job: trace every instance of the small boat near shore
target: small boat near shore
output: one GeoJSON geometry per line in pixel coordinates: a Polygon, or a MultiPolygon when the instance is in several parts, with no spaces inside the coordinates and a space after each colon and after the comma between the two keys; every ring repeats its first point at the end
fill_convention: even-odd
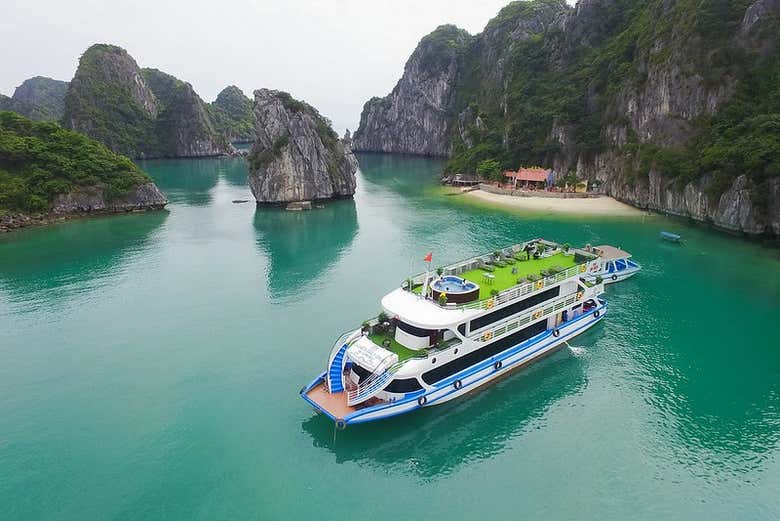
{"type": "Polygon", "coordinates": [[[596,277],[601,277],[606,284],[617,282],[631,277],[641,270],[641,265],[631,259],[632,255],[624,250],[608,245],[593,246],[585,249],[598,255],[600,262],[597,266],[593,265],[590,267],[593,271],[588,274],[591,281],[596,277]]]}
{"type": "Polygon", "coordinates": [[[681,243],[682,239],[680,235],[665,231],[661,231],[660,234],[660,238],[666,241],[674,243],[681,243]]]}
{"type": "Polygon", "coordinates": [[[361,328],[346,332],[334,342],[323,372],[301,389],[300,394],[315,410],[331,418],[341,430],[348,425],[379,420],[447,402],[479,389],[492,381],[549,353],[602,320],[607,312],[607,302],[601,298],[605,284],[585,280],[592,266],[601,266],[598,254],[539,239],[535,239],[462,261],[412,277],[381,300],[381,315],[364,323],[361,328]]]}

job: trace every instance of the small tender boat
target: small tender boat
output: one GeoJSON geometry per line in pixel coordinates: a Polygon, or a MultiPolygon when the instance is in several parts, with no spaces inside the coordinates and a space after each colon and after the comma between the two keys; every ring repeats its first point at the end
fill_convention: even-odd
{"type": "Polygon", "coordinates": [[[598,255],[600,263],[596,265],[591,265],[589,273],[589,281],[598,276],[602,277],[606,284],[617,282],[628,278],[634,275],[641,270],[641,266],[631,259],[631,254],[618,248],[608,245],[602,245],[593,247],[589,250],[598,255]]]}
{"type": "Polygon", "coordinates": [[[682,239],[680,235],[665,231],[661,231],[660,233],[660,237],[665,240],[669,242],[680,243],[682,239]]]}
{"type": "Polygon", "coordinates": [[[601,321],[607,312],[607,303],[601,297],[604,285],[585,280],[591,266],[601,262],[596,253],[536,239],[442,267],[439,275],[427,272],[411,278],[381,300],[382,313],[359,328],[345,333],[334,343],[323,371],[299,391],[301,396],[319,412],[331,418],[338,427],[383,419],[456,399],[554,350],[601,321]]]}

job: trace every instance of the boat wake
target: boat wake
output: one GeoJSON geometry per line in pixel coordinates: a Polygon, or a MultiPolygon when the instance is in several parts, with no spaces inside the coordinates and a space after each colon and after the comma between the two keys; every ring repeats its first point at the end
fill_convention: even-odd
{"type": "Polygon", "coordinates": [[[567,340],[566,345],[573,355],[577,357],[581,357],[587,355],[587,351],[585,347],[578,346],[574,346],[570,345],[567,340]]]}

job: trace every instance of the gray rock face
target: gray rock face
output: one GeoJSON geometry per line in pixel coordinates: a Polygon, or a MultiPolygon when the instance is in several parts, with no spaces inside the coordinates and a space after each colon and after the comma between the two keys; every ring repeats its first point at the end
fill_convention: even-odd
{"type": "Polygon", "coordinates": [[[711,179],[706,176],[694,182],[687,183],[681,191],[656,171],[650,171],[647,182],[631,185],[623,183],[613,184],[610,188],[610,195],[639,207],[708,223],[725,230],[753,235],[769,235],[780,236],[780,179],[774,179],[769,182],[768,192],[769,207],[764,211],[757,207],[753,188],[746,175],[739,176],[725,192],[713,200],[707,195],[707,189],[711,179]]]}
{"type": "Polygon", "coordinates": [[[8,232],[25,227],[41,225],[82,216],[93,215],[104,215],[129,212],[156,210],[162,210],[169,201],[154,183],[146,183],[133,188],[126,196],[108,201],[101,189],[83,190],[55,196],[52,208],[48,214],[36,215],[6,213],[0,217],[0,233],[8,232]]]}
{"type": "Polygon", "coordinates": [[[36,121],[59,121],[63,115],[65,94],[69,83],[45,77],[37,76],[24,81],[24,82],[16,88],[12,98],[1,96],[0,109],[13,111],[36,121]]]}
{"type": "Polygon", "coordinates": [[[87,213],[117,213],[141,210],[162,209],[168,202],[165,196],[154,183],[148,183],[137,186],[124,197],[107,201],[101,190],[72,192],[58,195],[54,199],[51,213],[57,215],[65,215],[87,213]]]}
{"type": "Polygon", "coordinates": [[[134,158],[215,156],[230,154],[233,148],[216,132],[205,105],[189,84],[156,69],[140,69],[134,59],[123,49],[114,45],[98,44],[89,48],[81,57],[77,71],[68,88],[65,100],[64,126],[80,132],[101,142],[114,151],[134,158]]]}
{"type": "Polygon", "coordinates": [[[216,130],[210,116],[207,106],[197,94],[190,84],[156,69],[144,68],[142,74],[155,96],[160,107],[155,126],[156,134],[161,146],[161,152],[168,156],[179,157],[208,157],[228,154],[232,152],[232,146],[216,130]]]}
{"type": "Polygon", "coordinates": [[[258,203],[281,203],[349,197],[355,193],[357,163],[350,149],[340,141],[327,120],[308,104],[295,100],[287,93],[264,89],[255,91],[254,115],[257,138],[249,155],[250,174],[248,178],[250,187],[258,203]]]}
{"type": "Polygon", "coordinates": [[[422,40],[406,64],[403,76],[388,97],[371,99],[364,106],[359,127],[353,137],[353,147],[355,151],[411,153],[432,156],[448,156],[451,150],[449,106],[455,80],[458,73],[459,57],[471,40],[471,36],[465,31],[450,25],[440,27],[422,40]]]}

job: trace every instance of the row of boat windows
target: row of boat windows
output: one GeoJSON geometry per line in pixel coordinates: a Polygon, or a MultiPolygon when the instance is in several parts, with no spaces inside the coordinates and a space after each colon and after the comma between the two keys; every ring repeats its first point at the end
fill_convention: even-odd
{"type": "Polygon", "coordinates": [[[425,383],[431,385],[455,374],[465,369],[490,358],[507,349],[514,347],[526,340],[546,330],[547,326],[547,320],[542,320],[515,333],[494,342],[488,345],[428,371],[421,376],[425,383]]]}
{"type": "Polygon", "coordinates": [[[398,328],[407,333],[417,337],[424,337],[433,335],[437,332],[434,330],[430,330],[417,327],[406,323],[402,321],[398,320],[396,324],[398,328]]]}
{"type": "MultiPolygon", "coordinates": [[[[523,311],[560,295],[560,286],[556,286],[526,299],[519,301],[490,313],[484,315],[471,321],[470,326],[470,331],[475,331],[495,323],[503,319],[523,311]]],[[[398,328],[407,333],[417,337],[429,337],[435,335],[436,331],[417,327],[399,320],[397,323],[398,328]]],[[[457,328],[461,335],[466,336],[466,323],[459,325],[457,328]]]]}
{"type": "Polygon", "coordinates": [[[482,316],[471,321],[470,326],[470,331],[475,331],[492,324],[498,321],[544,302],[560,295],[560,285],[530,297],[482,316]]]}

